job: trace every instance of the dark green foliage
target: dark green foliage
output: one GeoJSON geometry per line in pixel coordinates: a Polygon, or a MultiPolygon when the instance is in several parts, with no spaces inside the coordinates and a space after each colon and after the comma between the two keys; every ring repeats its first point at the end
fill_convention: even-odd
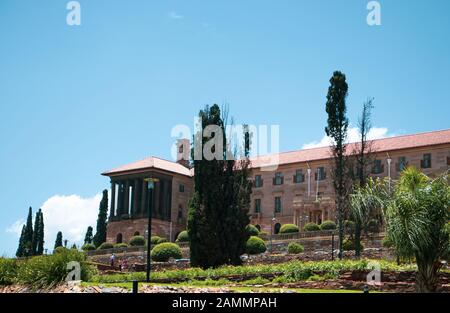
{"type": "Polygon", "coordinates": [[[326,111],[328,115],[327,126],[325,129],[326,134],[333,140],[332,152],[334,160],[332,172],[333,184],[336,196],[336,209],[338,214],[339,234],[339,258],[342,259],[342,248],[344,236],[344,226],[345,208],[347,200],[348,190],[349,178],[346,172],[348,158],[345,153],[346,148],[345,143],[347,136],[348,120],[346,116],[346,100],[348,92],[348,87],[345,75],[339,71],[335,71],[330,79],[330,85],[328,90],[326,106],[326,111]]]}
{"type": "Polygon", "coordinates": [[[251,254],[257,254],[264,253],[266,250],[266,246],[263,240],[260,238],[256,236],[253,236],[249,238],[246,244],[246,253],[251,254]]]}
{"type": "Polygon", "coordinates": [[[60,230],[57,234],[57,236],[55,242],[54,249],[59,248],[57,247],[62,247],[63,245],[63,240],[62,233],[60,230]]]}
{"type": "Polygon", "coordinates": [[[335,230],[337,227],[336,223],[332,221],[328,220],[325,221],[321,223],[323,224],[320,225],[320,229],[323,230],[335,230]]]}
{"type": "Polygon", "coordinates": [[[290,242],[288,246],[288,253],[291,254],[298,254],[304,252],[304,248],[303,245],[294,242],[290,242]]]}
{"type": "Polygon", "coordinates": [[[44,231],[43,214],[41,209],[39,209],[36,213],[34,227],[32,245],[32,254],[35,255],[42,255],[43,253],[44,241],[44,231]]]}
{"type": "Polygon", "coordinates": [[[13,284],[16,277],[18,268],[17,261],[14,259],[9,259],[1,257],[0,258],[0,286],[9,285],[13,284]]]}
{"type": "Polygon", "coordinates": [[[319,231],[320,229],[319,225],[318,225],[315,223],[307,223],[304,227],[304,231],[319,231]]]}
{"type": "Polygon", "coordinates": [[[34,254],[32,245],[33,237],[32,213],[32,208],[30,207],[29,206],[29,211],[25,228],[24,241],[23,252],[24,250],[23,256],[31,256],[34,254]]]}
{"type": "MultiPolygon", "coordinates": [[[[343,247],[344,251],[356,250],[355,249],[355,242],[354,238],[346,238],[343,243],[343,247]]],[[[359,249],[361,252],[364,248],[364,245],[360,242],[359,249]]]]}
{"type": "Polygon", "coordinates": [[[161,237],[159,236],[153,235],[155,236],[151,236],[150,242],[151,240],[151,245],[157,245],[161,239],[161,237]]]}
{"type": "Polygon", "coordinates": [[[118,244],[114,244],[114,248],[125,248],[129,246],[127,243],[116,243],[118,244]]]}
{"type": "Polygon", "coordinates": [[[386,248],[391,248],[393,245],[393,243],[388,236],[385,236],[382,240],[382,246],[386,248]]]}
{"type": "Polygon", "coordinates": [[[187,231],[185,229],[184,231],[180,232],[177,237],[176,242],[189,242],[189,236],[187,231]]]}
{"type": "Polygon", "coordinates": [[[84,251],[89,251],[96,250],[96,247],[92,244],[85,244],[80,248],[84,251]]]}
{"type": "Polygon", "coordinates": [[[85,235],[84,244],[92,244],[93,242],[93,228],[90,226],[88,226],[87,230],[85,235]]]}
{"type": "Polygon", "coordinates": [[[345,229],[345,232],[351,236],[353,236],[353,235],[355,231],[355,222],[350,220],[345,220],[344,224],[345,226],[344,225],[345,229]]]}
{"type": "Polygon", "coordinates": [[[100,244],[98,248],[96,249],[98,250],[111,249],[115,246],[113,244],[108,242],[103,242],[105,243],[100,244]]]}
{"type": "Polygon", "coordinates": [[[180,248],[177,244],[173,243],[171,243],[165,242],[167,243],[162,243],[155,246],[151,251],[151,259],[157,262],[166,262],[171,258],[177,259],[181,259],[182,257],[182,253],[180,248]]]}
{"type": "Polygon", "coordinates": [[[68,250],[67,248],[63,246],[61,246],[57,247],[55,250],[54,248],[53,254],[60,253],[62,253],[66,251],[67,250],[68,250]]]}
{"type": "Polygon", "coordinates": [[[250,237],[251,236],[257,236],[259,235],[259,231],[254,225],[250,224],[248,226],[247,224],[246,230],[250,237]]]}
{"type": "Polygon", "coordinates": [[[193,154],[194,158],[193,164],[196,175],[194,177],[194,193],[189,203],[188,230],[190,241],[190,253],[191,265],[204,268],[215,267],[225,264],[237,265],[242,263],[240,256],[245,252],[245,244],[249,237],[246,228],[250,221],[248,215],[250,203],[251,186],[248,153],[249,144],[251,136],[247,133],[243,135],[245,139],[244,156],[240,161],[234,161],[227,149],[227,142],[225,128],[226,121],[222,118],[220,109],[216,104],[199,112],[199,116],[201,120],[201,132],[195,133],[193,154]],[[218,139],[212,150],[216,156],[211,160],[207,160],[203,155],[196,159],[196,150],[199,157],[198,150],[203,151],[203,147],[218,136],[215,132],[210,139],[203,137],[203,130],[210,125],[218,126],[222,130],[223,138],[223,146],[218,139]]]}
{"type": "Polygon", "coordinates": [[[72,249],[78,250],[78,249],[75,243],[74,243],[71,248],[72,249]]]}
{"type": "Polygon", "coordinates": [[[96,247],[99,247],[102,243],[106,241],[107,225],[108,202],[108,192],[106,189],[103,191],[103,195],[99,206],[99,211],[96,228],[96,234],[94,235],[93,242],[96,247]]]}
{"type": "Polygon", "coordinates": [[[25,239],[26,227],[27,226],[23,225],[20,238],[19,240],[19,244],[18,248],[16,252],[16,256],[18,257],[22,257],[25,256],[25,239]]]}
{"type": "Polygon", "coordinates": [[[378,233],[380,230],[380,223],[379,221],[375,219],[371,219],[368,223],[367,227],[367,231],[373,233],[378,233]]]}
{"type": "Polygon", "coordinates": [[[72,261],[76,261],[80,263],[81,271],[81,278],[83,281],[87,281],[93,272],[86,263],[86,261],[84,253],[71,249],[62,249],[61,251],[52,255],[44,255],[31,258],[25,261],[19,265],[17,275],[17,280],[20,284],[27,285],[38,288],[53,286],[64,281],[67,275],[70,271],[67,267],[68,263],[72,261]]]}
{"type": "Polygon", "coordinates": [[[292,224],[283,224],[280,229],[280,233],[283,234],[293,233],[297,233],[299,232],[299,228],[296,225],[292,224]]]}

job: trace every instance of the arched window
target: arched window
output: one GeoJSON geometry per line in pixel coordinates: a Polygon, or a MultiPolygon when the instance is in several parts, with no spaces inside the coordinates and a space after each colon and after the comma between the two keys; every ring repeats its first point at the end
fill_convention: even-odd
{"type": "Polygon", "coordinates": [[[134,236],[139,236],[140,234],[140,232],[139,231],[135,231],[134,234],[134,236]]]}
{"type": "Polygon", "coordinates": [[[274,234],[278,234],[280,230],[281,226],[281,225],[280,223],[276,223],[274,226],[274,234]]]}
{"type": "Polygon", "coordinates": [[[116,237],[116,243],[122,243],[122,233],[118,233],[116,237]]]}

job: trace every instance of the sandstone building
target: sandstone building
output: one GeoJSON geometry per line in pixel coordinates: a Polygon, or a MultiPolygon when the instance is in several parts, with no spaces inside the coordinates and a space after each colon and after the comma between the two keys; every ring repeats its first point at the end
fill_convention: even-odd
{"type": "MultiPolygon", "coordinates": [[[[193,191],[193,172],[184,161],[189,154],[188,143],[184,140],[179,143],[178,162],[172,162],[155,157],[151,157],[102,173],[111,179],[111,198],[107,236],[108,242],[126,242],[134,235],[144,235],[147,225],[147,215],[149,203],[146,178],[153,177],[158,179],[154,189],[154,203],[152,215],[152,233],[173,240],[180,231],[186,228],[188,203],[193,191]]],[[[277,154],[278,166],[275,170],[267,168],[267,157],[259,157],[252,160],[253,193],[250,211],[252,223],[262,230],[270,232],[272,228],[276,234],[283,223],[293,223],[302,228],[308,221],[320,224],[325,220],[335,220],[334,192],[331,179],[330,168],[331,157],[329,147],[321,147],[277,154]]],[[[372,177],[390,177],[394,182],[404,167],[412,165],[420,169],[430,177],[450,169],[450,129],[446,130],[386,138],[372,141],[372,149],[375,158],[372,170],[372,177]]],[[[356,144],[350,144],[346,151],[353,151],[356,144]]]]}

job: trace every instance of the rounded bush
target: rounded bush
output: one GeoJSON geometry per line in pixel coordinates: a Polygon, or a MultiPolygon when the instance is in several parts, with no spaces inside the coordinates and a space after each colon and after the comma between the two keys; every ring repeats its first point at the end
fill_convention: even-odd
{"type": "Polygon", "coordinates": [[[280,229],[280,233],[283,234],[293,233],[297,233],[299,232],[299,228],[296,225],[292,224],[283,224],[280,229]]]}
{"type": "Polygon", "coordinates": [[[179,233],[177,237],[176,242],[189,242],[189,236],[187,231],[185,230],[179,233]]]}
{"type": "Polygon", "coordinates": [[[145,244],[146,242],[144,237],[142,236],[133,236],[129,241],[129,245],[132,246],[145,246],[145,244]]]}
{"type": "Polygon", "coordinates": [[[128,247],[128,244],[126,243],[116,243],[118,244],[114,244],[114,248],[121,248],[128,247]]]}
{"type": "Polygon", "coordinates": [[[247,232],[249,236],[257,236],[259,235],[259,231],[254,225],[250,224],[246,226],[246,232],[247,232]]]}
{"type": "Polygon", "coordinates": [[[80,248],[84,251],[91,251],[96,249],[95,246],[96,245],[90,244],[85,244],[80,248]]]}
{"type": "Polygon", "coordinates": [[[354,222],[350,220],[345,220],[344,225],[345,231],[348,233],[354,233],[355,231],[355,222],[354,222]]]}
{"type": "Polygon", "coordinates": [[[258,235],[258,237],[268,237],[269,235],[269,233],[265,231],[260,231],[258,235]]]}
{"type": "MultiPolygon", "coordinates": [[[[343,248],[346,252],[347,251],[355,250],[355,243],[353,239],[348,239],[350,238],[343,240],[343,248]]],[[[360,250],[361,252],[364,248],[364,245],[360,242],[360,250]]]]}
{"type": "Polygon", "coordinates": [[[335,230],[337,227],[336,223],[330,220],[327,220],[321,223],[323,224],[320,225],[320,229],[323,230],[335,230]]]}
{"type": "Polygon", "coordinates": [[[151,259],[157,262],[166,262],[171,258],[177,259],[181,259],[182,257],[182,253],[180,248],[177,244],[173,243],[165,242],[167,243],[161,243],[156,245],[151,251],[151,259]]]}
{"type": "Polygon", "coordinates": [[[248,240],[246,244],[246,252],[249,254],[257,254],[264,253],[266,250],[266,246],[263,240],[260,238],[256,236],[251,236],[248,240]]]}
{"type": "Polygon", "coordinates": [[[304,250],[304,249],[303,245],[294,242],[290,242],[288,246],[288,253],[291,254],[298,254],[303,252],[304,250]]]}
{"type": "Polygon", "coordinates": [[[60,253],[64,252],[68,250],[67,248],[62,246],[58,246],[58,247],[54,249],[53,253],[56,254],[56,253],[60,253]]]}
{"type": "Polygon", "coordinates": [[[320,229],[319,225],[318,225],[315,223],[307,223],[304,227],[304,231],[319,231],[320,229]]]}
{"type": "Polygon", "coordinates": [[[99,250],[110,249],[114,247],[112,243],[105,242],[101,244],[97,249],[99,250]]]}
{"type": "Polygon", "coordinates": [[[151,240],[151,245],[157,245],[160,241],[162,238],[158,236],[154,235],[156,236],[151,236],[150,242],[151,240]]]}

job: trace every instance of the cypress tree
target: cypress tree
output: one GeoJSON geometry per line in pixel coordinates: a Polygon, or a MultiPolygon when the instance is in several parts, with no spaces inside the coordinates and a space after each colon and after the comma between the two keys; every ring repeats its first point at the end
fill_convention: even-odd
{"type": "Polygon", "coordinates": [[[94,237],[93,238],[93,242],[96,247],[100,246],[102,243],[106,242],[107,223],[108,201],[108,191],[104,189],[102,198],[99,207],[99,211],[96,228],[96,233],[94,237]]]}
{"type": "Polygon", "coordinates": [[[90,226],[88,226],[87,230],[85,235],[84,244],[92,244],[93,238],[93,228],[90,226]]]}
{"type": "Polygon", "coordinates": [[[40,211],[37,211],[35,215],[34,227],[32,239],[31,250],[31,255],[36,255],[37,253],[37,248],[39,240],[39,236],[40,218],[40,211]]]}
{"type": "Polygon", "coordinates": [[[54,249],[58,248],[59,247],[63,246],[62,232],[60,230],[57,234],[57,236],[55,242],[54,249]]]}
{"type": "Polygon", "coordinates": [[[30,256],[34,254],[32,249],[33,233],[32,209],[31,207],[30,207],[29,206],[29,211],[25,228],[24,241],[23,252],[24,250],[24,256],[30,256]]]}
{"type": "Polygon", "coordinates": [[[23,257],[25,253],[24,249],[25,243],[25,239],[26,227],[27,226],[23,225],[19,242],[18,248],[16,252],[16,257],[23,257]]]}
{"type": "Polygon", "coordinates": [[[39,209],[39,216],[40,214],[39,221],[39,228],[38,235],[39,241],[38,241],[36,254],[38,255],[42,255],[44,251],[44,222],[43,213],[41,209],[39,209]]]}
{"type": "Polygon", "coordinates": [[[247,165],[241,164],[243,168],[236,165],[233,157],[228,157],[225,123],[218,106],[214,105],[203,110],[198,114],[201,120],[201,129],[195,136],[193,152],[194,158],[193,162],[196,175],[194,177],[194,193],[189,204],[188,229],[190,241],[190,257],[192,266],[209,267],[215,267],[225,264],[237,264],[241,263],[240,256],[244,251],[245,243],[248,238],[245,228],[249,221],[248,213],[251,188],[249,188],[247,165]],[[223,141],[221,141],[218,132],[214,134],[214,145],[210,146],[215,158],[207,158],[203,155],[199,159],[197,154],[199,147],[203,152],[203,147],[208,145],[212,139],[203,137],[203,130],[210,125],[219,126],[223,141]]]}

